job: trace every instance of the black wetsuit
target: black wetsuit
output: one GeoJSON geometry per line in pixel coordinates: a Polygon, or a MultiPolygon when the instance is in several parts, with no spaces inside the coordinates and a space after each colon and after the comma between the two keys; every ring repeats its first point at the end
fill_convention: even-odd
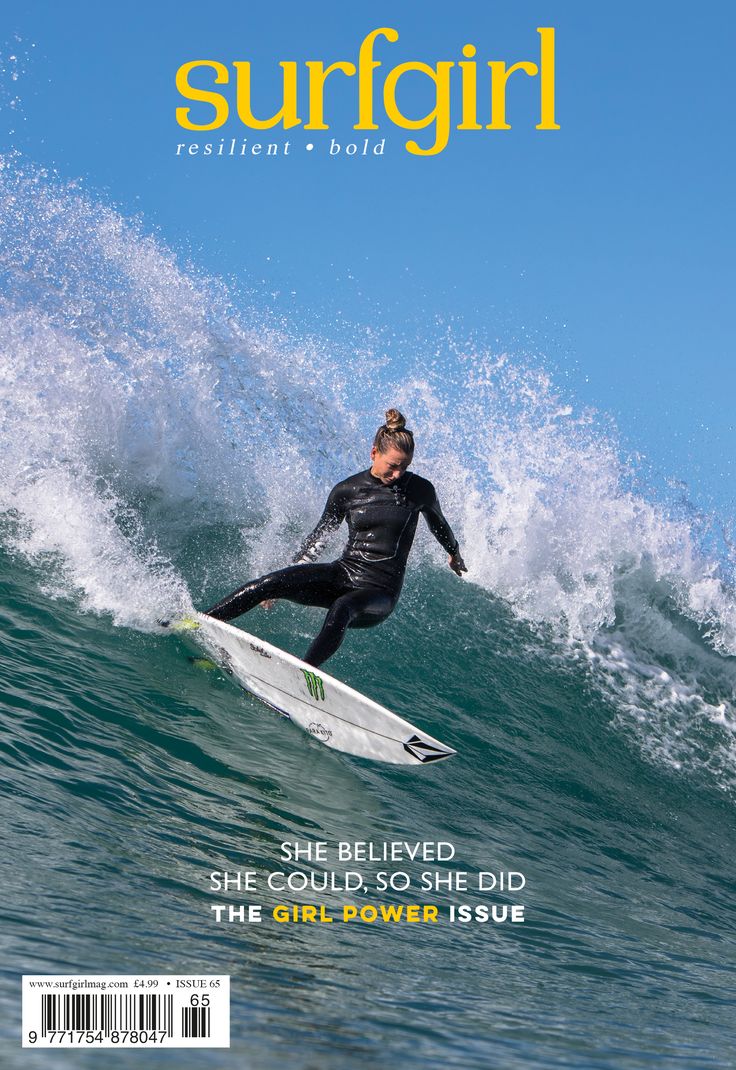
{"type": "Polygon", "coordinates": [[[303,659],[310,664],[319,666],[337,650],[348,627],[368,627],[380,623],[392,612],[399,596],[420,513],[424,514],[431,532],[449,554],[457,553],[458,543],[441,511],[433,485],[428,480],[407,471],[391,485],[385,485],[367,469],[338,483],[331,492],[320,521],[301,546],[291,567],[270,573],[241,587],[204,612],[221,620],[231,620],[268,598],[283,598],[303,604],[319,606],[329,609],[322,628],[303,659]],[[338,528],[345,518],[348,524],[349,539],[341,558],[331,563],[317,564],[315,559],[324,547],[327,537],[338,528]]]}

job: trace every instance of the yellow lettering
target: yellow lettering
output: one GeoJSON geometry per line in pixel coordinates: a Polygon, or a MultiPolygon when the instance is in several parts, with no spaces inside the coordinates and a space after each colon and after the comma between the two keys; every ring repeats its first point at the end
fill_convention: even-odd
{"type": "Polygon", "coordinates": [[[540,45],[540,75],[541,109],[540,123],[536,125],[536,130],[559,130],[560,126],[555,121],[555,29],[552,27],[536,28],[541,38],[540,45]]]}
{"type": "Polygon", "coordinates": [[[189,75],[192,70],[198,67],[208,67],[216,72],[215,84],[228,84],[229,74],[224,64],[214,61],[202,61],[191,61],[180,66],[176,74],[176,87],[179,93],[187,99],[211,104],[215,110],[215,119],[208,124],[193,124],[188,117],[191,109],[187,107],[177,107],[176,112],[176,118],[179,125],[185,129],[194,130],[210,130],[220,127],[228,120],[229,106],[227,101],[221,94],[194,88],[189,83],[189,75]]]}
{"type": "Polygon", "coordinates": [[[450,84],[449,79],[450,69],[454,66],[454,62],[438,62],[436,70],[428,65],[418,62],[409,62],[399,65],[388,74],[384,87],[384,105],[388,118],[398,126],[408,129],[423,129],[435,122],[435,142],[429,149],[422,149],[417,142],[409,140],[406,144],[407,150],[413,154],[425,156],[439,154],[448,144],[450,125],[450,84]],[[396,90],[399,79],[408,71],[416,71],[427,75],[435,83],[436,97],[434,109],[421,119],[415,120],[406,118],[400,111],[396,102],[396,90]]]}
{"type": "MultiPolygon", "coordinates": [[[[449,143],[451,114],[451,94],[450,73],[455,62],[441,61],[434,65],[413,61],[399,64],[388,72],[383,83],[383,103],[388,120],[396,126],[408,130],[433,129],[433,143],[424,149],[414,140],[407,140],[404,147],[413,155],[432,156],[443,152],[449,143]],[[418,118],[408,118],[400,108],[397,100],[399,81],[407,73],[423,75],[434,84],[433,108],[418,118]]],[[[524,61],[507,66],[505,61],[487,60],[490,71],[490,121],[484,128],[478,120],[478,82],[477,47],[469,42],[462,47],[463,59],[459,61],[461,90],[459,130],[511,130],[506,115],[508,81],[519,70],[531,78],[539,76],[540,97],[538,130],[560,130],[555,114],[555,80],[556,74],[555,27],[536,27],[539,38],[539,63],[524,61]]],[[[368,33],[360,44],[357,62],[339,61],[326,66],[322,60],[305,61],[309,84],[309,115],[304,130],[325,131],[331,129],[325,119],[325,86],[330,76],[338,72],[349,78],[357,77],[357,120],[353,130],[379,131],[374,115],[375,71],[383,65],[374,56],[376,42],[381,38],[392,44],[399,40],[398,30],[383,26],[368,33]]],[[[252,105],[252,65],[248,60],[232,62],[235,71],[237,115],[245,127],[265,131],[280,124],[287,130],[302,123],[298,110],[298,64],[293,61],[279,62],[282,72],[282,96],[280,108],[270,117],[262,119],[254,117],[252,105]]],[[[176,121],[185,130],[204,131],[221,127],[229,120],[230,106],[226,96],[213,90],[197,88],[189,83],[192,75],[199,68],[209,69],[216,85],[227,85],[230,79],[229,70],[224,64],[213,60],[194,60],[181,65],[176,72],[176,88],[184,99],[213,107],[214,114],[210,122],[195,123],[191,119],[191,106],[176,107],[176,121]]],[[[181,143],[176,154],[197,155],[200,146],[181,143]]],[[[263,146],[255,145],[251,151],[256,155],[263,146]]],[[[205,146],[204,155],[211,155],[214,150],[205,146]]]]}
{"type": "Polygon", "coordinates": [[[309,70],[309,91],[310,95],[309,122],[304,126],[304,130],[329,130],[329,125],[324,123],[324,84],[328,76],[335,71],[339,70],[350,77],[356,74],[356,68],[354,64],[346,62],[338,62],[333,64],[326,69],[321,61],[306,61],[306,65],[309,70]]]}
{"type": "Polygon", "coordinates": [[[290,905],[280,904],[272,908],[272,915],[275,921],[282,923],[286,922],[317,923],[331,923],[334,919],[328,914],[323,904],[319,906],[306,904],[302,905],[294,904],[290,905]]]}
{"type": "Polygon", "coordinates": [[[359,120],[353,129],[360,130],[377,130],[378,126],[373,122],[373,71],[381,66],[380,62],[373,59],[373,46],[378,36],[383,36],[390,42],[395,43],[399,38],[398,32],[391,28],[385,27],[376,29],[366,36],[360,47],[358,65],[359,93],[359,120]]]}
{"type": "Polygon", "coordinates": [[[477,66],[475,62],[466,62],[476,55],[476,49],[472,44],[468,44],[463,47],[463,55],[467,57],[465,61],[460,61],[458,65],[462,72],[462,122],[457,126],[457,130],[481,130],[482,126],[477,121],[477,66]]]}
{"type": "Polygon", "coordinates": [[[237,71],[237,109],[239,118],[246,126],[257,129],[268,129],[276,126],[279,122],[283,122],[284,129],[288,129],[302,122],[297,113],[297,64],[291,61],[279,63],[283,70],[283,101],[281,109],[271,119],[259,120],[253,116],[251,108],[251,63],[247,61],[234,61],[233,65],[237,71]]]}
{"type": "Polygon", "coordinates": [[[506,84],[510,76],[518,70],[523,70],[528,76],[534,76],[539,72],[536,64],[525,62],[516,63],[507,70],[505,61],[488,61],[488,65],[491,69],[492,75],[492,105],[491,114],[492,122],[485,127],[490,130],[510,130],[511,126],[506,123],[505,113],[506,99],[506,84]]]}
{"type": "Polygon", "coordinates": [[[388,905],[390,906],[381,905],[380,909],[382,918],[383,921],[394,922],[400,921],[403,913],[403,906],[398,906],[388,905]]]}

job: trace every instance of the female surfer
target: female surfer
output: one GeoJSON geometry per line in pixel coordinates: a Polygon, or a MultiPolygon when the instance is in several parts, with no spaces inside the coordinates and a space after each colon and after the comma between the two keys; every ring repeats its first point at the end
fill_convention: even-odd
{"type": "Polygon", "coordinates": [[[244,585],[205,611],[210,616],[226,622],[271,599],[283,598],[302,604],[328,608],[322,628],[303,659],[310,665],[319,666],[337,651],[348,628],[374,626],[387,618],[397,603],[420,512],[424,515],[430,530],[449,555],[449,566],[458,576],[467,571],[454,536],[440,508],[435,490],[430,481],[407,471],[413,456],[415,442],[402,414],[396,408],[386,411],[386,422],[377,430],[370,455],[371,467],[338,483],[331,491],[319,523],[302,544],[291,567],[272,572],[244,585]],[[329,563],[315,563],[328,537],[346,518],[350,537],[340,559],[329,563]]]}

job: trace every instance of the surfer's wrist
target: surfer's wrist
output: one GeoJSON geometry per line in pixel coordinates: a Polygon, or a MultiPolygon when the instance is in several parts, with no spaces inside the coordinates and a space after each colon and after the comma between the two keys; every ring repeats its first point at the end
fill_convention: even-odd
{"type": "Polygon", "coordinates": [[[449,564],[452,570],[458,575],[464,572],[467,572],[467,568],[457,545],[456,548],[449,556],[449,564]]]}

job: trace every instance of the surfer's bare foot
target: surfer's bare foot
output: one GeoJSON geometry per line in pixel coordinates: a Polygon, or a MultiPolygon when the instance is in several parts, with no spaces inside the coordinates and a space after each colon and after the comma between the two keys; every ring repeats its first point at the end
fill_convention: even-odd
{"type": "Polygon", "coordinates": [[[200,627],[199,622],[192,616],[186,615],[179,618],[168,620],[160,619],[156,622],[163,628],[170,628],[173,632],[178,632],[198,629],[200,627]]]}

